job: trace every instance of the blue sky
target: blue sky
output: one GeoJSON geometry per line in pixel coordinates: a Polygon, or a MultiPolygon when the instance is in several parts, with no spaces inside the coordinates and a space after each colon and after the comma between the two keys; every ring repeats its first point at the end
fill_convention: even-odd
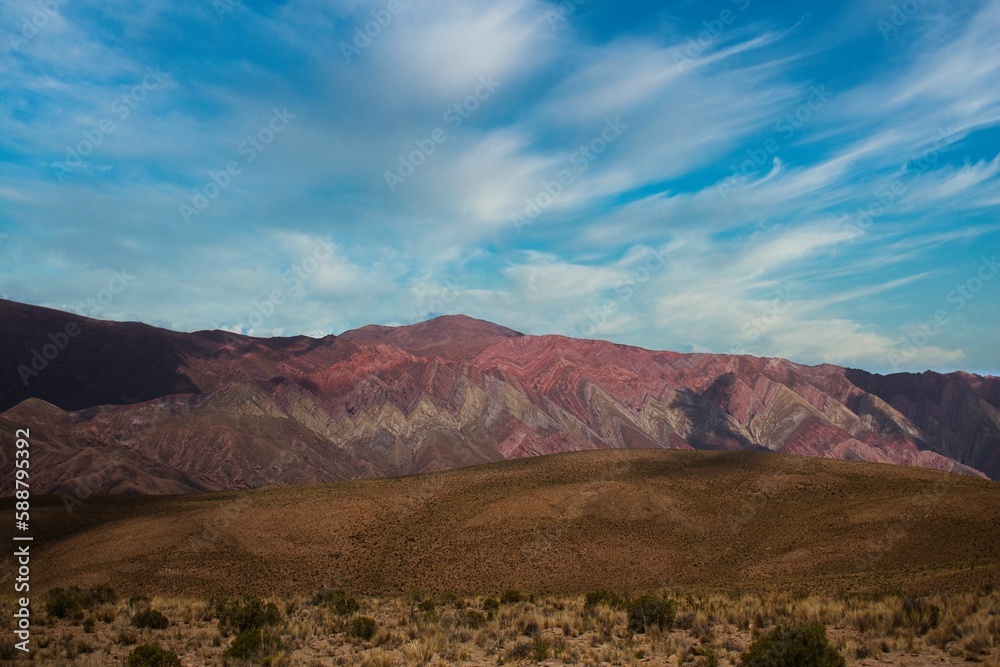
{"type": "Polygon", "coordinates": [[[203,0],[197,3],[51,0],[0,4],[0,117],[0,296],[109,319],[138,320],[182,330],[221,328],[259,335],[336,333],[368,323],[405,324],[446,313],[464,312],[530,333],[558,333],[681,351],[738,352],[886,371],[936,369],[1000,374],[997,340],[1000,313],[1000,1],[680,2],[597,3],[592,0],[485,2],[203,0]]]}

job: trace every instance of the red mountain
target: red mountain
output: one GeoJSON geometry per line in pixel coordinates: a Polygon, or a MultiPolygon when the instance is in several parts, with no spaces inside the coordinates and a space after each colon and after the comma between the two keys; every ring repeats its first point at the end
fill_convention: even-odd
{"type": "MultiPolygon", "coordinates": [[[[652,351],[600,341],[527,335],[465,316],[445,316],[407,327],[368,326],[336,336],[259,339],[213,331],[178,333],[141,324],[107,322],[0,300],[0,432],[10,441],[16,428],[30,428],[34,492],[89,493],[171,493],[307,483],[415,473],[512,458],[583,449],[626,448],[759,449],[814,456],[908,464],[1000,479],[1000,378],[938,373],[879,375],[828,365],[809,367],[779,359],[652,351]]],[[[12,494],[12,447],[0,452],[0,494],[12,494]]]]}

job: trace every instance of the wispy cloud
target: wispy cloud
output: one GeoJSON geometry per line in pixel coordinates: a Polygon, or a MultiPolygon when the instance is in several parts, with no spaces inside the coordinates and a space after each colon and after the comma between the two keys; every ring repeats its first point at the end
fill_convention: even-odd
{"type": "MultiPolygon", "coordinates": [[[[600,336],[651,347],[750,353],[893,370],[892,354],[922,322],[949,306],[948,295],[998,250],[1000,199],[1000,0],[951,5],[934,0],[887,37],[879,28],[880,13],[864,3],[833,3],[804,16],[778,3],[687,4],[664,13],[635,7],[583,7],[555,30],[546,17],[552,2],[399,3],[398,12],[366,0],[243,3],[223,16],[205,6],[76,0],[63,4],[34,32],[23,27],[29,11],[11,2],[0,8],[4,52],[0,62],[0,223],[3,294],[30,302],[73,309],[123,267],[135,267],[137,278],[101,315],[189,329],[220,327],[257,333],[331,333],[370,322],[402,323],[443,312],[466,312],[528,331],[600,336]],[[217,181],[231,162],[240,167],[190,224],[177,209],[217,181]],[[294,289],[286,275],[311,257],[320,242],[330,250],[294,289]],[[289,297],[265,319],[252,314],[275,289],[289,297]],[[284,130],[269,136],[268,122],[277,109],[295,116],[284,130]],[[53,167],[75,151],[88,153],[66,174],[53,167]],[[395,188],[386,184],[403,159],[407,176],[395,188]],[[154,88],[142,84],[151,67],[166,74],[154,88]],[[610,122],[621,128],[612,141],[601,135],[610,122]],[[531,224],[513,224],[533,205],[531,224]]],[[[992,337],[1000,320],[997,280],[906,360],[906,368],[1000,370],[992,337]]]]}

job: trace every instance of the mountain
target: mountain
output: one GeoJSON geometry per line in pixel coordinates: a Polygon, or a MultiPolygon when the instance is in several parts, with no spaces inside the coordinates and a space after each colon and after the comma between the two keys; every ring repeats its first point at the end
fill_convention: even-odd
{"type": "MultiPolygon", "coordinates": [[[[1000,479],[1000,379],[962,373],[877,375],[830,365],[806,366],[779,359],[656,351],[592,340],[523,335],[508,328],[463,316],[445,316],[407,327],[368,326],[336,336],[261,339],[215,331],[180,333],[137,323],[108,322],[0,300],[0,432],[10,441],[18,428],[31,428],[33,489],[40,493],[177,493],[305,484],[359,478],[396,476],[537,455],[592,449],[650,448],[764,451],[911,465],[1000,479]]],[[[0,451],[0,494],[12,494],[13,449],[0,451]]]]}
{"type": "MultiPolygon", "coordinates": [[[[767,452],[709,452],[649,450],[604,450],[535,457],[418,476],[214,494],[145,497],[99,496],[85,500],[69,514],[58,497],[36,497],[32,502],[33,536],[44,548],[33,556],[33,588],[108,583],[120,593],[205,598],[214,594],[309,595],[322,587],[341,587],[363,595],[402,594],[415,590],[494,595],[511,586],[526,591],[577,594],[603,586],[622,592],[667,588],[683,591],[808,591],[826,593],[979,591],[995,584],[1000,573],[1000,484],[921,468],[775,455],[767,452]]],[[[13,500],[2,502],[2,519],[13,526],[13,500]]]]}

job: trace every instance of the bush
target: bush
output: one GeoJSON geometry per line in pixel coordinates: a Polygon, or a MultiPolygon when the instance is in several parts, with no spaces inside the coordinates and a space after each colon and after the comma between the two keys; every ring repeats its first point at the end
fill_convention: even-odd
{"type": "Polygon", "coordinates": [[[141,629],[154,629],[159,630],[166,629],[170,624],[169,620],[159,611],[154,609],[145,609],[135,614],[132,618],[131,622],[132,626],[141,629]]]}
{"type": "Polygon", "coordinates": [[[740,667],[844,667],[845,659],[827,640],[825,627],[819,622],[794,626],[779,626],[770,632],[761,636],[741,655],[740,667]]]}
{"type": "Polygon", "coordinates": [[[135,648],[129,654],[126,661],[127,667],[180,667],[181,663],[179,658],[176,653],[162,648],[156,645],[146,644],[135,648]]]}
{"type": "Polygon", "coordinates": [[[105,585],[95,585],[85,590],[73,585],[67,589],[57,588],[47,591],[43,597],[46,613],[50,616],[64,619],[68,618],[79,620],[83,618],[83,612],[104,604],[114,604],[118,599],[113,589],[105,585]]]}
{"type": "Polygon", "coordinates": [[[675,616],[675,605],[674,601],[656,597],[651,595],[643,595],[633,600],[627,605],[628,621],[629,630],[635,633],[645,633],[648,628],[655,626],[661,629],[668,629],[672,626],[675,616]]]}
{"type": "Polygon", "coordinates": [[[941,611],[939,607],[924,600],[919,598],[905,597],[902,602],[903,614],[908,625],[914,629],[918,635],[925,635],[930,630],[937,627],[940,621],[941,611]]]}
{"type": "Polygon", "coordinates": [[[251,660],[260,659],[279,650],[281,646],[278,636],[266,630],[260,629],[253,629],[240,632],[233,640],[225,652],[226,657],[244,660],[251,660]]]}
{"type": "Polygon", "coordinates": [[[78,595],[74,594],[74,588],[69,589],[57,588],[47,590],[43,597],[44,607],[47,615],[52,617],[61,619],[82,617],[82,606],[78,595]]]}
{"type": "Polygon", "coordinates": [[[419,611],[426,612],[433,612],[436,606],[433,599],[428,598],[418,603],[417,607],[419,611]]]}
{"type": "Polygon", "coordinates": [[[215,602],[215,613],[219,620],[219,628],[225,633],[233,632],[238,634],[251,630],[255,630],[279,623],[281,619],[280,609],[273,603],[265,603],[259,598],[247,596],[241,599],[237,598],[221,598],[215,602]]]}
{"type": "Polygon", "coordinates": [[[521,592],[516,589],[508,589],[504,591],[499,600],[500,604],[513,604],[521,602],[525,599],[521,592]]]}
{"type": "Polygon", "coordinates": [[[348,616],[358,611],[360,606],[356,599],[350,596],[342,590],[332,590],[322,589],[313,596],[312,604],[326,606],[335,613],[342,616],[348,616]]]}
{"type": "Polygon", "coordinates": [[[487,621],[486,616],[480,612],[473,610],[463,610],[456,615],[456,623],[461,626],[476,629],[483,627],[487,621]]]}
{"type": "Polygon", "coordinates": [[[88,609],[101,604],[113,604],[117,602],[118,598],[116,593],[111,587],[104,585],[96,585],[89,588],[84,594],[84,606],[88,609]]]}
{"type": "Polygon", "coordinates": [[[375,620],[369,617],[363,616],[353,618],[348,627],[348,633],[351,637],[365,641],[371,641],[375,636],[377,629],[377,624],[375,620]]]}
{"type": "Polygon", "coordinates": [[[499,601],[495,598],[490,597],[483,600],[483,608],[490,614],[494,613],[499,610],[500,605],[499,601]]]}
{"type": "Polygon", "coordinates": [[[605,605],[614,608],[619,608],[623,606],[623,601],[618,595],[611,591],[606,589],[596,589],[585,594],[585,608],[590,609],[600,605],[605,605]]]}

